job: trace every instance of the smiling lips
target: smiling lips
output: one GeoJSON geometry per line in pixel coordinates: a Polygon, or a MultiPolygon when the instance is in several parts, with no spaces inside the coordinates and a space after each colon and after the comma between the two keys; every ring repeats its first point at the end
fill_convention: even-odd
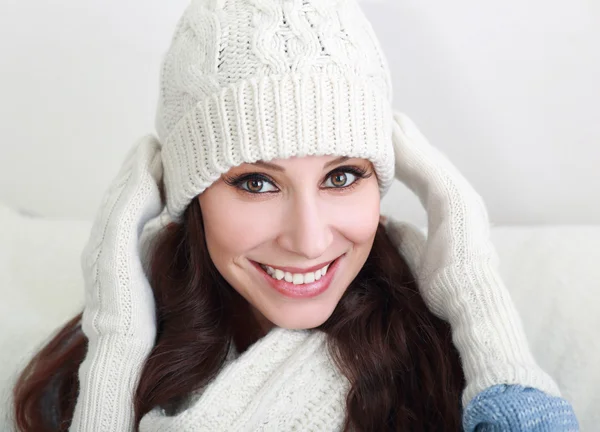
{"type": "Polygon", "coordinates": [[[305,269],[300,269],[288,267],[277,268],[255,262],[253,262],[256,267],[264,277],[270,286],[280,293],[288,297],[299,299],[308,298],[317,296],[327,290],[331,283],[332,279],[344,256],[343,255],[330,262],[305,269]],[[305,272],[293,272],[291,271],[303,270],[305,272]]]}
{"type": "Polygon", "coordinates": [[[298,272],[296,268],[282,267],[284,268],[277,268],[262,264],[260,265],[266,273],[276,280],[285,280],[285,281],[296,285],[312,283],[321,279],[327,272],[328,268],[333,261],[331,261],[325,265],[321,264],[307,269],[303,272],[298,272]]]}

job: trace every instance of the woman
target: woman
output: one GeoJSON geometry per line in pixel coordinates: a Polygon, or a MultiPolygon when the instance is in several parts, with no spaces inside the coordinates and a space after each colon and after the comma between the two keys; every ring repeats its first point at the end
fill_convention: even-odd
{"type": "Polygon", "coordinates": [[[163,66],[157,124],[160,141],[148,135],[135,145],[106,195],[82,258],[86,287],[86,307],[29,363],[15,389],[15,414],[20,430],[123,431],[289,431],[476,430],[577,430],[576,417],[551,378],[540,369],[530,353],[517,313],[499,276],[485,205],[469,184],[404,114],[391,112],[391,86],[386,62],[368,21],[353,0],[195,0],[180,21],[163,66]],[[380,223],[379,202],[396,176],[419,197],[428,214],[428,239],[408,223],[380,223]]]}

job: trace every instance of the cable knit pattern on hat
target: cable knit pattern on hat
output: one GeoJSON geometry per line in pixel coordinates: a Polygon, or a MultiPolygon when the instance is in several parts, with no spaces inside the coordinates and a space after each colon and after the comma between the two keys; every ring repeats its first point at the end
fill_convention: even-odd
{"type": "Polygon", "coordinates": [[[178,24],[169,50],[163,62],[156,126],[162,144],[168,212],[177,220],[191,200],[231,168],[240,164],[296,156],[319,155],[342,155],[369,159],[373,163],[383,197],[393,180],[393,149],[391,145],[391,81],[387,64],[370,24],[354,0],[193,0],[178,24]]]}

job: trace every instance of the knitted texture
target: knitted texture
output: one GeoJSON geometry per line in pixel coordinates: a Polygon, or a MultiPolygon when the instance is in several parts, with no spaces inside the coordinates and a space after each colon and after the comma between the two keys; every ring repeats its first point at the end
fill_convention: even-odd
{"type": "MultiPolygon", "coordinates": [[[[428,214],[428,239],[422,244],[414,243],[404,250],[419,276],[421,294],[432,312],[450,322],[467,381],[462,401],[470,416],[466,422],[495,425],[504,430],[519,430],[523,410],[537,413],[538,418],[567,418],[566,402],[559,403],[557,384],[538,367],[529,351],[519,318],[497,270],[497,258],[489,239],[489,223],[483,202],[451,164],[429,144],[408,118],[400,114],[392,117],[390,80],[386,62],[372,29],[354,0],[193,0],[179,22],[162,68],[157,120],[160,141],[146,136],[129,154],[121,170],[105,196],[82,257],[86,294],[82,328],[89,342],[87,355],[79,370],[80,389],[70,431],[134,431],[133,399],[144,363],[153,346],[156,333],[154,298],[143,268],[147,259],[146,226],[159,229],[166,220],[178,220],[190,201],[232,167],[247,162],[312,155],[334,155],[365,158],[373,162],[383,197],[395,176],[417,194],[428,214]],[[164,170],[167,203],[163,214],[157,183],[164,170]],[[485,392],[496,384],[519,384],[519,388],[485,392]]],[[[178,414],[168,418],[158,406],[146,415],[140,425],[142,431],[290,431],[295,430],[338,431],[343,423],[348,383],[332,364],[321,332],[275,329],[236,359],[230,359],[219,375],[178,414]]]]}
{"type": "MultiPolygon", "coordinates": [[[[519,315],[500,276],[497,253],[490,239],[490,224],[485,203],[451,162],[435,147],[431,145],[412,121],[403,113],[395,113],[393,139],[395,151],[396,176],[418,196],[428,215],[428,237],[422,237],[421,246],[412,246],[413,252],[419,255],[417,273],[421,295],[431,311],[451,324],[453,341],[459,351],[466,381],[466,387],[463,393],[463,406],[467,405],[476,394],[496,384],[518,384],[539,389],[556,396],[560,395],[557,385],[537,364],[529,348],[519,315]]],[[[416,233],[408,239],[418,240],[420,234],[416,233]]],[[[393,237],[398,238],[406,237],[403,233],[393,237]]],[[[394,231],[393,222],[389,230],[394,231]]]]}
{"type": "Polygon", "coordinates": [[[465,432],[501,432],[508,431],[531,432],[574,432],[579,431],[579,425],[571,405],[565,399],[549,396],[537,390],[517,385],[513,386],[499,385],[490,388],[477,395],[466,408],[463,414],[463,427],[465,432]]]}
{"type": "Polygon", "coordinates": [[[383,197],[393,180],[393,151],[391,143],[391,82],[387,63],[370,24],[354,0],[193,0],[178,23],[169,51],[163,62],[156,128],[163,147],[167,207],[173,219],[179,219],[189,202],[231,168],[241,164],[295,156],[332,155],[365,158],[373,163],[383,197]]]}
{"type": "Polygon", "coordinates": [[[118,174],[106,192],[82,255],[82,266],[85,285],[85,307],[82,317],[81,328],[88,340],[87,354],[79,369],[79,392],[70,428],[73,432],[120,431],[133,430],[133,398],[144,363],[153,347],[156,331],[154,298],[151,288],[142,267],[138,254],[140,234],[146,222],[156,217],[163,208],[156,179],[162,177],[162,166],[160,162],[160,144],[154,137],[148,136],[141,139],[130,151],[118,174]]]}
{"type": "Polygon", "coordinates": [[[156,408],[144,416],[140,424],[140,432],[168,432],[203,431],[218,432],[241,431],[340,431],[345,417],[345,399],[350,384],[337,369],[328,353],[325,343],[325,334],[319,331],[291,330],[274,328],[238,358],[229,362],[206,388],[193,398],[193,403],[184,411],[168,418],[160,408],[156,408]]]}
{"type": "MultiPolygon", "coordinates": [[[[473,253],[470,244],[487,245],[486,233],[468,228],[483,225],[465,216],[465,207],[449,208],[437,182],[449,182],[450,178],[431,168],[444,166],[442,155],[433,151],[419,163],[429,162],[428,169],[415,162],[415,156],[430,151],[406,118],[397,125],[406,134],[399,149],[404,157],[406,182],[414,188],[427,175],[432,187],[418,190],[419,197],[425,202],[430,221],[427,244],[419,233],[394,230],[398,223],[390,220],[388,227],[391,237],[415,273],[422,277],[428,250],[445,264],[442,274],[454,274],[447,269],[460,269],[459,276],[467,272],[473,278],[449,277],[432,285],[426,278],[421,290],[434,312],[450,320],[455,343],[459,351],[467,379],[464,402],[469,404],[477,422],[497,421],[497,411],[505,414],[504,423],[518,425],[504,430],[519,430],[520,411],[534,409],[544,418],[566,416],[567,401],[555,404],[559,397],[548,402],[558,392],[553,381],[535,364],[527,347],[518,318],[494,265],[480,265],[481,255],[473,253]],[[474,409],[468,390],[475,395],[486,390],[485,383],[512,383],[526,387],[535,387],[551,394],[536,390],[536,398],[521,398],[518,407],[501,393],[488,393],[485,400],[477,398],[477,404],[488,401],[495,410],[474,409]],[[444,245],[438,238],[447,235],[448,210],[462,228],[444,245]],[[461,224],[467,218],[472,224],[461,224]]],[[[106,194],[82,257],[86,294],[86,306],[82,319],[82,329],[89,340],[88,351],[79,371],[80,389],[70,431],[134,431],[133,399],[144,363],[153,346],[155,335],[155,307],[151,289],[142,269],[152,230],[160,230],[167,214],[162,212],[157,182],[161,174],[159,144],[153,137],[145,137],[132,150],[106,194]]],[[[328,354],[323,334],[316,331],[293,331],[274,329],[237,359],[231,358],[215,379],[199,395],[192,395],[191,405],[175,416],[167,417],[159,407],[146,414],[141,423],[141,431],[214,431],[225,430],[288,431],[296,430],[339,431],[345,417],[345,400],[350,384],[337,370],[328,354]]]]}
{"type": "MultiPolygon", "coordinates": [[[[140,432],[222,432],[237,431],[260,432],[290,432],[294,431],[321,432],[341,432],[346,414],[345,399],[350,387],[349,382],[337,369],[327,350],[325,334],[319,331],[298,331],[275,328],[239,357],[232,357],[213,381],[201,392],[191,397],[188,408],[174,416],[166,416],[163,410],[157,407],[143,417],[140,426],[140,432]]],[[[564,399],[551,396],[539,390],[520,386],[499,385],[487,389],[473,398],[463,413],[463,427],[466,432],[483,431],[574,432],[579,430],[577,420],[570,404],[564,399]]]]}

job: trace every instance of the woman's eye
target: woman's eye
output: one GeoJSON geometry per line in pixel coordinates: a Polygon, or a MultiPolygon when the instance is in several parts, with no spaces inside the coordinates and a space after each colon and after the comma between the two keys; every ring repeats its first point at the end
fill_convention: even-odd
{"type": "Polygon", "coordinates": [[[358,177],[350,172],[338,171],[331,174],[326,181],[325,184],[326,187],[339,188],[347,187],[356,181],[358,177]]]}
{"type": "Polygon", "coordinates": [[[258,178],[251,178],[240,183],[240,187],[245,190],[252,193],[260,193],[271,192],[277,190],[272,183],[266,180],[258,178]]]}

